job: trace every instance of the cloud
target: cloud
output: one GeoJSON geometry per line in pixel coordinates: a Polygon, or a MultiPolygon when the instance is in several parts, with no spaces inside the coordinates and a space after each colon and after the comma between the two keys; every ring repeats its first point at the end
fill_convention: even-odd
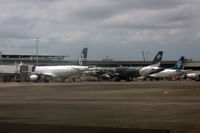
{"type": "Polygon", "coordinates": [[[200,10],[199,6],[200,2],[197,0],[125,0],[69,0],[42,0],[8,0],[6,1],[0,0],[0,39],[1,43],[0,45],[5,52],[22,54],[29,53],[34,53],[35,46],[32,37],[39,37],[39,52],[42,54],[66,54],[76,60],[82,47],[89,47],[89,52],[88,57],[92,59],[98,59],[107,55],[117,60],[126,60],[130,59],[141,60],[141,50],[148,51],[152,54],[159,50],[167,51],[166,58],[164,59],[174,59],[185,54],[187,56],[195,60],[199,60],[199,56],[196,52],[200,47],[199,42],[200,26],[199,22],[200,18],[199,12],[200,10]],[[174,47],[179,50],[174,51],[174,47]],[[189,44],[191,47],[187,48],[189,44]]]}

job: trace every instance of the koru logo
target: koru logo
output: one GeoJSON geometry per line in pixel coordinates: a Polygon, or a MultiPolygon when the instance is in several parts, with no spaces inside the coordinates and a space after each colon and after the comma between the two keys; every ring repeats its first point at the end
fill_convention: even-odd
{"type": "Polygon", "coordinates": [[[83,61],[81,57],[79,60],[79,65],[82,65],[83,63],[83,61]]]}
{"type": "Polygon", "coordinates": [[[83,65],[83,61],[86,61],[86,58],[84,58],[84,54],[82,53],[80,58],[79,59],[79,65],[83,65]]]}
{"type": "Polygon", "coordinates": [[[177,67],[180,68],[182,64],[182,61],[180,61],[177,63],[177,67]]]}
{"type": "Polygon", "coordinates": [[[84,54],[82,52],[81,57],[82,58],[84,58],[84,54]]]}
{"type": "Polygon", "coordinates": [[[157,56],[158,61],[159,59],[160,61],[161,56],[159,53],[157,56]]]}

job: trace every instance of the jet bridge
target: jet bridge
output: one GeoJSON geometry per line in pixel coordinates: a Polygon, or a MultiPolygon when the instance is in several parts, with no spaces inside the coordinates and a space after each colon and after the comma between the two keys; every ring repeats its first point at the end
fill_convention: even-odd
{"type": "Polygon", "coordinates": [[[13,65],[0,65],[0,81],[24,81],[28,80],[29,75],[30,71],[29,72],[29,67],[30,67],[32,66],[21,64],[17,64],[13,65]]]}

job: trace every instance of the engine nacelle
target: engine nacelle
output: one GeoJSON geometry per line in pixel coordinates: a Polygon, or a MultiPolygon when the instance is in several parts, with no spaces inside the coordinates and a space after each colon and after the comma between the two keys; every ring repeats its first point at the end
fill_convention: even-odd
{"type": "Polygon", "coordinates": [[[103,74],[99,76],[101,79],[106,80],[110,80],[111,78],[111,76],[107,74],[103,74]]]}
{"type": "Polygon", "coordinates": [[[193,79],[198,78],[199,75],[195,73],[190,73],[186,75],[187,77],[188,78],[193,79]]]}
{"type": "Polygon", "coordinates": [[[34,82],[38,81],[38,77],[39,79],[38,75],[30,75],[30,80],[34,82]]]}

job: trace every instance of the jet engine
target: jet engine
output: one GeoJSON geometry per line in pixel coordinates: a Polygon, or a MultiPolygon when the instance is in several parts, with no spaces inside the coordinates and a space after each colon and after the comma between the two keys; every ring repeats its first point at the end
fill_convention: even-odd
{"type": "Polygon", "coordinates": [[[111,76],[107,74],[103,74],[99,76],[100,79],[105,80],[110,80],[111,78],[111,76]]]}
{"type": "Polygon", "coordinates": [[[200,79],[200,74],[194,73],[188,73],[190,74],[186,74],[186,77],[189,79],[199,81],[200,79]]]}
{"type": "Polygon", "coordinates": [[[38,81],[39,78],[38,75],[30,75],[30,80],[34,82],[38,81]]]}

